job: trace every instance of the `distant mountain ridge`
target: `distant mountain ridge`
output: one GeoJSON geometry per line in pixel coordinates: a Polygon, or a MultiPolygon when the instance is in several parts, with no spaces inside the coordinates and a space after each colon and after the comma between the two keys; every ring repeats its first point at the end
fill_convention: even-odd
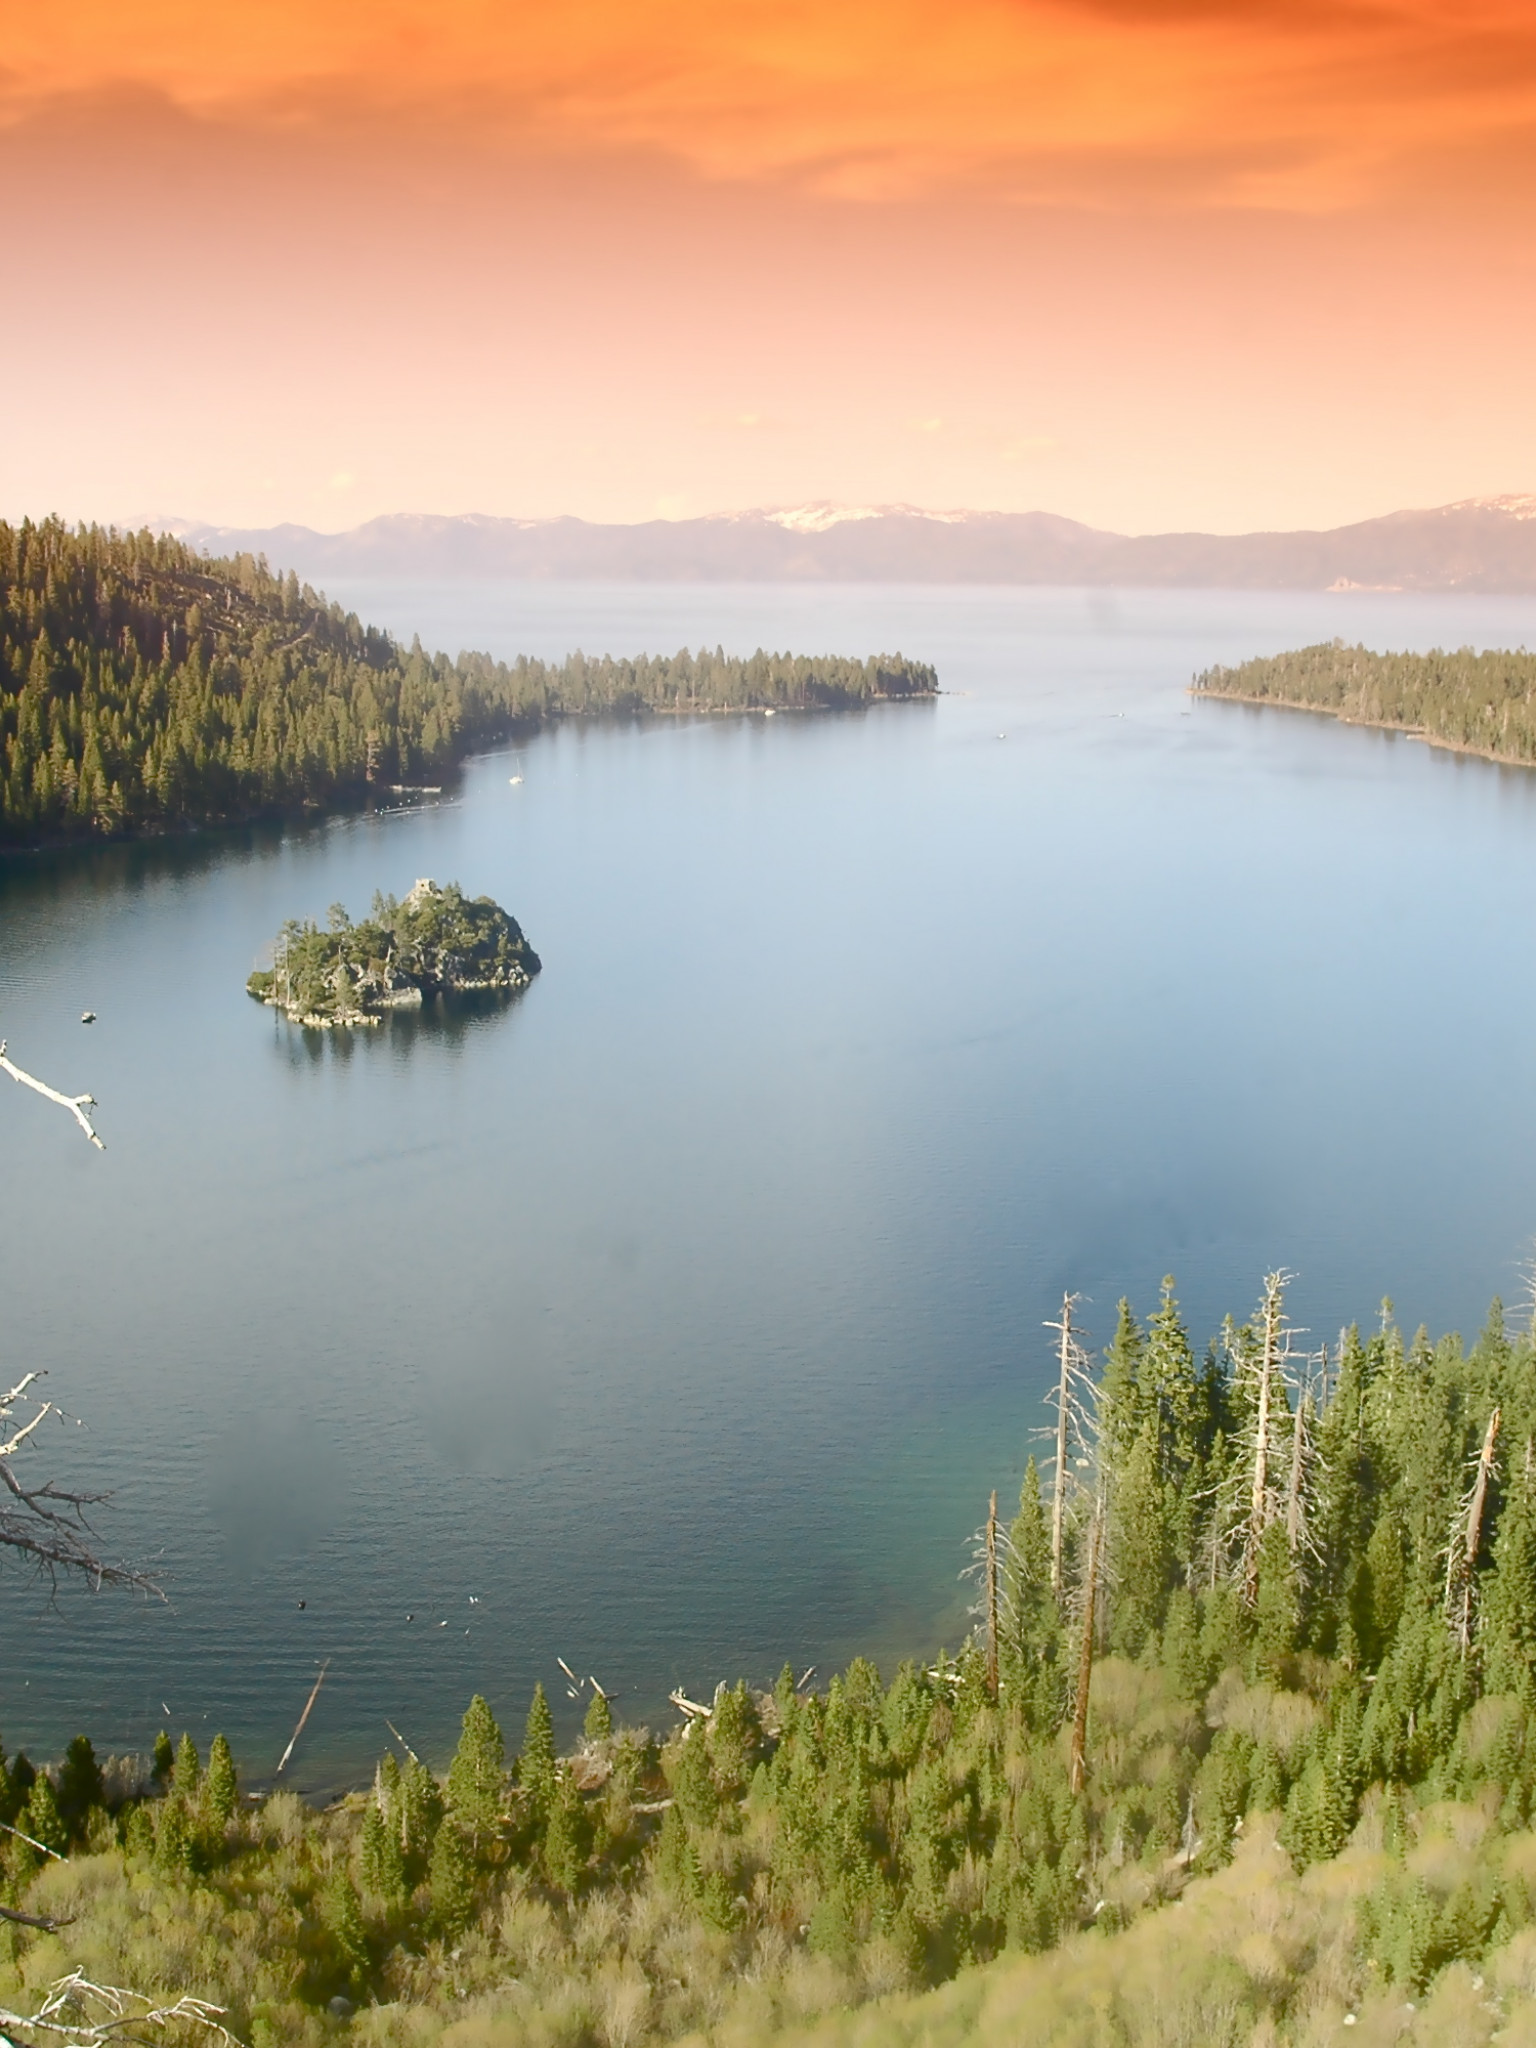
{"type": "Polygon", "coordinates": [[[336,535],[292,524],[256,530],[156,521],[211,555],[250,551],[323,587],[328,577],[513,578],[535,580],[706,582],[808,581],[1300,589],[1364,589],[1536,593],[1536,496],[1511,495],[1397,513],[1332,529],[1220,536],[1187,532],[1125,537],[1047,513],[935,512],[907,506],[848,507],[823,504],[636,524],[599,524],[568,517],[534,521],[478,515],[388,514],[336,535]]]}

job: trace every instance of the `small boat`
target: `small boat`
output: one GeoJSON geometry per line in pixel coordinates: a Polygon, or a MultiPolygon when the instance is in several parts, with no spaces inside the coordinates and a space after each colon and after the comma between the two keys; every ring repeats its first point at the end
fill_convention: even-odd
{"type": "Polygon", "coordinates": [[[83,1025],[88,1025],[96,1021],[96,1013],[88,1009],[83,1011],[80,1020],[83,1025]]]}
{"type": "Polygon", "coordinates": [[[509,782],[510,786],[518,786],[522,784],[523,778],[521,774],[515,774],[509,778],[509,782]]]}

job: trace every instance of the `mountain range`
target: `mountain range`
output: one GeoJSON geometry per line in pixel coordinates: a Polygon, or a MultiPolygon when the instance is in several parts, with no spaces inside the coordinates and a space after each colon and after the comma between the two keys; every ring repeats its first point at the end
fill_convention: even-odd
{"type": "Polygon", "coordinates": [[[802,581],[1453,591],[1519,593],[1536,591],[1536,495],[1474,499],[1430,510],[1404,511],[1328,530],[1216,535],[1184,532],[1126,537],[1048,513],[934,512],[906,506],[842,507],[825,504],[631,524],[597,524],[570,517],[536,520],[470,515],[389,514],[336,534],[292,524],[249,530],[167,521],[154,522],[214,555],[249,551],[322,587],[328,578],[401,577],[690,582],[802,581]]]}

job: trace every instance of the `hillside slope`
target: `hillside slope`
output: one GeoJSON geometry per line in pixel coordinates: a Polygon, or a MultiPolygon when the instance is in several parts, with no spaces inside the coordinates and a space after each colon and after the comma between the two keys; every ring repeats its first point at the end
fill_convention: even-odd
{"type": "Polygon", "coordinates": [[[362,800],[369,790],[438,779],[475,747],[554,718],[620,712],[835,707],[933,693],[934,671],[899,657],[690,654],[629,660],[570,658],[562,664],[410,650],[247,553],[214,560],[169,537],[43,523],[0,527],[0,840],[30,842],[225,822],[362,800]]]}

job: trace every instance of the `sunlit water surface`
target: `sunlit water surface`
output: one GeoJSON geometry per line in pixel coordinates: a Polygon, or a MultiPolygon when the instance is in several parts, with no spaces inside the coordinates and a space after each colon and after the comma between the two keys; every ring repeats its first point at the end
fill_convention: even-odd
{"type": "Polygon", "coordinates": [[[57,1109],[4,1084],[1,1371],[37,1366],[82,1425],[50,1435],[34,1468],[117,1489],[104,1540],[163,1571],[167,1606],[0,1577],[0,1737],[49,1756],[81,1727],[104,1749],[144,1748],[160,1726],[227,1732],[253,1778],[270,1775],[322,1659],[330,1673],[292,1768],[312,1791],[357,1778],[397,1728],[437,1760],[476,1688],[515,1730],[536,1677],[564,1704],[557,1654],[644,1718],[673,1686],[927,1650],[967,1625],[958,1572],[990,1487],[1016,1488],[1045,1375],[1044,1319],[1068,1287],[1101,1341],[1122,1292],[1147,1307],[1170,1269],[1199,1342],[1281,1261],[1298,1270],[1292,1308],[1321,1338],[1391,1294],[1405,1323],[1474,1329],[1494,1291],[1512,1295],[1536,1219],[1536,778],[1317,719],[1188,701],[1194,668],[1341,633],[1380,646],[1519,643],[1536,635],[1536,602],[1219,594],[388,585],[338,591],[372,619],[454,650],[900,649],[938,663],[943,699],[855,715],[569,727],[470,766],[453,800],[403,816],[0,862],[0,1030],[22,1066],[100,1098],[101,1156],[57,1109]],[[449,1008],[353,1037],[301,1033],[246,998],[242,983],[279,923],[430,875],[495,895],[523,921],[546,971],[516,1005],[449,1008]]]}

